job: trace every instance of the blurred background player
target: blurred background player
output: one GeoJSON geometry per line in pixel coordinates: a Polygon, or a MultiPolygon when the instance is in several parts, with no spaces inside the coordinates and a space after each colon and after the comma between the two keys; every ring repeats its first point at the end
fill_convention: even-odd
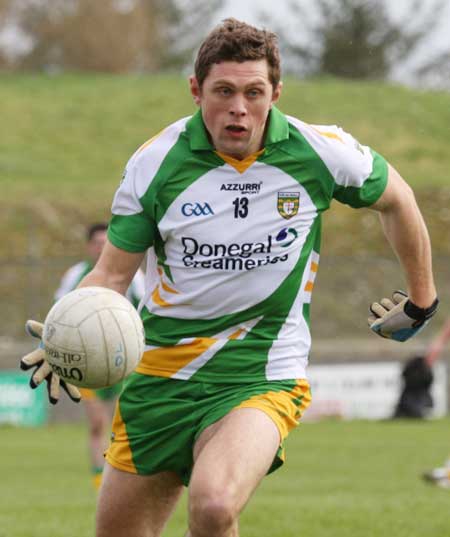
{"type": "MultiPolygon", "coordinates": [[[[121,389],[121,382],[111,387],[96,390],[80,389],[88,422],[89,432],[89,452],[94,486],[97,490],[100,484],[104,461],[103,454],[107,446],[107,442],[111,424],[115,400],[121,389]]],[[[59,300],[63,296],[76,288],[78,284],[85,275],[90,272],[100,256],[107,237],[107,224],[102,222],[93,224],[87,229],[87,259],[79,262],[66,271],[54,296],[55,300],[59,300]]],[[[142,270],[138,270],[126,294],[127,298],[137,308],[145,290],[144,275],[142,270]]]]}
{"type": "MultiPolygon", "coordinates": [[[[450,336],[450,319],[449,317],[437,337],[432,343],[425,359],[429,365],[431,367],[441,355],[450,336]]],[[[423,478],[427,481],[440,487],[450,489],[450,453],[443,466],[435,468],[423,474],[423,478]]]]}

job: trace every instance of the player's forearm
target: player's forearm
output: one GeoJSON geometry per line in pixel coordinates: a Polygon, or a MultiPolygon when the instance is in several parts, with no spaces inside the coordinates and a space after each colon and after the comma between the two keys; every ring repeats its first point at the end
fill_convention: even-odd
{"type": "Polygon", "coordinates": [[[436,291],[432,271],[431,245],[427,229],[412,192],[408,190],[403,192],[402,198],[379,212],[385,234],[394,251],[398,257],[404,271],[407,282],[409,296],[413,303],[420,307],[429,307],[436,297],[436,291]]]}
{"type": "Polygon", "coordinates": [[[128,279],[123,278],[119,275],[109,273],[99,267],[93,267],[95,268],[82,279],[77,287],[97,286],[110,288],[122,294],[126,293],[129,283],[128,279]]]}
{"type": "Polygon", "coordinates": [[[450,318],[444,326],[444,327],[436,338],[432,342],[429,348],[427,353],[426,358],[429,364],[433,364],[437,359],[441,353],[444,349],[447,341],[450,337],[450,318]]]}
{"type": "Polygon", "coordinates": [[[106,287],[114,290],[122,294],[125,294],[136,272],[142,261],[145,254],[143,252],[139,253],[129,253],[114,246],[107,240],[100,257],[92,271],[82,279],[78,287],[95,286],[106,287]]]}

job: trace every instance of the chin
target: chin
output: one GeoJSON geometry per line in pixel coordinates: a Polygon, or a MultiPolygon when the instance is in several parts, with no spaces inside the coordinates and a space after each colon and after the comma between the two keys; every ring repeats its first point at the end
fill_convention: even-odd
{"type": "Polygon", "coordinates": [[[245,158],[245,155],[246,157],[248,153],[247,151],[247,147],[242,147],[242,145],[238,144],[228,144],[220,151],[231,156],[234,158],[239,159],[245,158]]]}
{"type": "Polygon", "coordinates": [[[240,160],[244,159],[249,154],[244,151],[240,151],[235,149],[230,149],[226,151],[223,153],[227,154],[235,159],[240,160]]]}

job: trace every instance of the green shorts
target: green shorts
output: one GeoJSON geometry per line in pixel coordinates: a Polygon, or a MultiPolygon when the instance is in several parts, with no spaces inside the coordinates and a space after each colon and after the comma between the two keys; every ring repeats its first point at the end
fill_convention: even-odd
{"type": "Polygon", "coordinates": [[[172,471],[178,474],[186,486],[189,482],[193,464],[193,448],[196,440],[203,430],[236,408],[258,408],[267,414],[275,423],[280,433],[280,446],[269,473],[279,467],[284,461],[283,443],[288,434],[298,423],[311,398],[308,383],[305,379],[295,380],[267,381],[250,384],[222,384],[180,380],[133,373],[128,379],[118,401],[113,422],[111,443],[106,453],[106,459],[114,468],[141,475],[149,475],[164,471],[172,471]]]}
{"type": "Polygon", "coordinates": [[[104,388],[96,389],[78,388],[82,396],[82,399],[86,401],[91,400],[112,401],[116,399],[118,395],[119,395],[123,385],[122,381],[111,386],[104,388]]]}

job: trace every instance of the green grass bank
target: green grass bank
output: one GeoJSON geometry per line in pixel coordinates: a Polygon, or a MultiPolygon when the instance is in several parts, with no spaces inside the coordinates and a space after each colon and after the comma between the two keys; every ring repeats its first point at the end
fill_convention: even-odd
{"type": "MultiPolygon", "coordinates": [[[[128,159],[135,149],[169,123],[195,111],[185,78],[172,76],[42,75],[3,75],[0,80],[0,113],[2,128],[0,140],[0,232],[9,244],[5,253],[5,240],[0,240],[0,253],[23,255],[27,234],[38,234],[45,254],[58,254],[68,249],[77,255],[82,237],[82,227],[85,221],[107,217],[112,197],[128,159]]],[[[331,79],[304,81],[287,79],[279,106],[285,112],[312,123],[337,124],[385,156],[416,189],[438,250],[449,251],[448,231],[450,220],[449,152],[447,142],[450,131],[450,94],[442,92],[423,92],[376,83],[338,81],[331,79]]],[[[328,216],[336,230],[360,229],[378,244],[379,237],[373,229],[374,218],[366,217],[365,224],[359,225],[361,215],[336,205],[328,216]]],[[[344,239],[333,237],[329,250],[346,248],[344,239]]],[[[348,245],[354,252],[355,244],[353,239],[348,245]]]]}
{"type": "MultiPolygon", "coordinates": [[[[84,254],[85,223],[108,218],[112,198],[128,159],[139,146],[171,122],[195,111],[185,76],[121,76],[68,74],[59,76],[29,75],[1,75],[0,80],[0,298],[0,306],[5,315],[4,333],[22,336],[24,319],[43,316],[47,312],[56,285],[63,271],[84,254]]],[[[413,186],[429,228],[436,260],[436,273],[442,301],[442,320],[447,315],[450,302],[448,267],[450,252],[450,197],[448,136],[450,132],[450,93],[415,91],[407,88],[370,82],[348,82],[331,79],[301,81],[287,79],[279,106],[285,112],[316,124],[337,124],[385,156],[413,186]]],[[[383,236],[376,214],[368,210],[356,211],[334,202],[325,216],[321,266],[313,311],[319,322],[319,333],[352,332],[355,327],[355,309],[358,313],[359,329],[364,330],[367,304],[379,295],[404,285],[394,257],[383,236]],[[347,306],[344,312],[335,299],[344,294],[347,306]]]]}

